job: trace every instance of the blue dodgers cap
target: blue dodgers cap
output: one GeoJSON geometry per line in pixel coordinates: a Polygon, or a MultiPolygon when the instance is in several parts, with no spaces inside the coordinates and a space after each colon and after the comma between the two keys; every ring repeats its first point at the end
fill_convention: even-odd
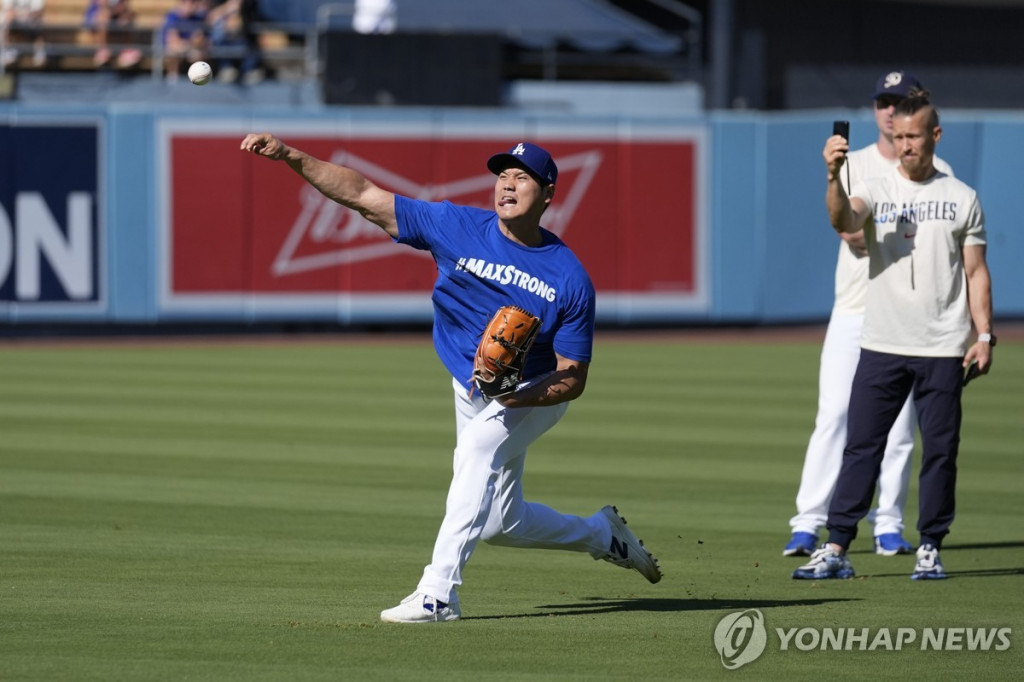
{"type": "Polygon", "coordinates": [[[510,166],[521,167],[530,172],[541,185],[555,184],[557,180],[558,169],[550,154],[542,148],[529,142],[520,142],[507,152],[496,154],[488,160],[487,167],[494,174],[499,174],[510,166]]]}
{"type": "Polygon", "coordinates": [[[884,96],[894,96],[904,98],[908,96],[912,90],[919,90],[923,89],[923,85],[914,75],[904,71],[892,71],[880,77],[877,81],[873,98],[877,99],[884,96]]]}

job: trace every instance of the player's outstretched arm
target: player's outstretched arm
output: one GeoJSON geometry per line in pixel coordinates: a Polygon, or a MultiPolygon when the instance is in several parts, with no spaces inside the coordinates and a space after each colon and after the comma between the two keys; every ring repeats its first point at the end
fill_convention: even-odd
{"type": "Polygon", "coordinates": [[[394,205],[394,194],[382,189],[355,170],[323,161],[284,143],[270,133],[250,133],[242,140],[241,149],[273,160],[283,160],[310,184],[331,200],[357,211],[370,221],[379,226],[392,237],[398,237],[398,231],[394,205]]]}
{"type": "Polygon", "coordinates": [[[543,379],[526,388],[495,399],[506,407],[548,406],[574,400],[582,394],[586,384],[589,367],[589,363],[571,360],[556,353],[557,364],[555,371],[543,379]]]}

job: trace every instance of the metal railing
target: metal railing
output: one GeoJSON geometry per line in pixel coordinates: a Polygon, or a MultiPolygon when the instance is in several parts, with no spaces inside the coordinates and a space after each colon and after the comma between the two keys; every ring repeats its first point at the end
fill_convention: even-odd
{"type": "Polygon", "coordinates": [[[319,79],[323,77],[324,69],[320,54],[320,37],[330,29],[332,20],[341,17],[347,17],[350,26],[355,9],[354,2],[346,2],[344,3],[327,3],[317,8],[316,19],[316,25],[309,30],[306,42],[307,50],[307,74],[319,79]]]}

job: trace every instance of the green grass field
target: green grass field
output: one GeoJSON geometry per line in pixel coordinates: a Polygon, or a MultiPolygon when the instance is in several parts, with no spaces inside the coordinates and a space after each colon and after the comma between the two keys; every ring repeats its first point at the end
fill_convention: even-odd
{"type": "MultiPolygon", "coordinates": [[[[926,584],[909,581],[913,558],[871,555],[869,537],[857,540],[851,555],[859,577],[849,581],[802,582],[788,577],[799,560],[780,557],[816,406],[818,341],[639,341],[601,337],[587,393],[529,453],[527,497],[585,516],[613,502],[660,559],[666,577],[659,585],[584,555],[480,546],[469,565],[461,595],[463,621],[435,626],[384,625],[377,614],[412,591],[429,556],[447,491],[454,424],[448,380],[425,338],[383,338],[362,343],[190,344],[175,346],[0,348],[0,678],[14,680],[649,680],[754,679],[758,680],[1019,679],[1024,659],[1024,392],[1024,344],[1005,339],[996,352],[996,371],[966,389],[957,519],[942,555],[951,580],[926,584]],[[900,650],[782,651],[776,628],[914,629],[919,639],[924,628],[1013,628],[1009,650],[921,651],[918,641],[900,650]],[[753,608],[763,612],[769,637],[762,657],[737,670],[725,670],[713,641],[716,624],[730,613],[753,608]]],[[[916,521],[916,483],[907,509],[910,526],[916,521]]]]}

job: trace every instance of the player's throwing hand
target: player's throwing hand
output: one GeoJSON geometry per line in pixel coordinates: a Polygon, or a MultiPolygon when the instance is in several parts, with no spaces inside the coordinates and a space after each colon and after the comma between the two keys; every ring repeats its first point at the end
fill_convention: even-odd
{"type": "Polygon", "coordinates": [[[241,149],[276,160],[285,158],[289,149],[290,148],[270,133],[250,133],[244,139],[241,144],[241,149]]]}

